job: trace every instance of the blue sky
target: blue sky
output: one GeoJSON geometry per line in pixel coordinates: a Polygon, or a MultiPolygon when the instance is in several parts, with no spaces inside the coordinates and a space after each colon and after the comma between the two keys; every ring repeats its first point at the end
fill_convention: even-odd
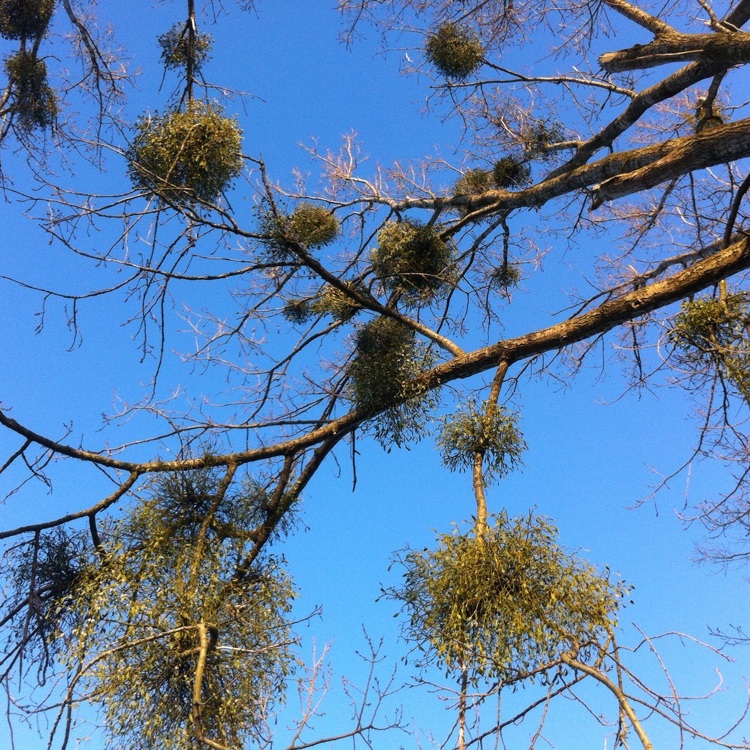
{"type": "MultiPolygon", "coordinates": [[[[632,638],[631,620],[649,634],[675,630],[706,639],[708,628],[748,622],[746,570],[721,571],[692,562],[700,530],[683,524],[676,515],[686,506],[713,496],[727,483],[725,466],[704,464],[672,480],[655,498],[637,507],[660,481],[687,458],[696,439],[695,404],[681,392],[663,388],[629,392],[621,366],[609,363],[604,373],[587,368],[568,384],[542,377],[526,381],[514,401],[528,446],[523,469],[490,489],[490,510],[521,514],[533,507],[557,521],[561,542],[598,566],[607,565],[634,585],[633,604],[624,610],[623,623],[632,638]]],[[[226,104],[240,118],[247,153],[263,156],[274,179],[291,184],[293,167],[310,168],[300,145],[317,138],[322,147],[336,148],[342,135],[356,130],[372,165],[442,153],[451,155],[460,138],[455,124],[423,112],[429,81],[399,75],[403,52],[378,55],[374,32],[347,48],[339,42],[341,22],[331,2],[259,0],[256,13],[242,14],[233,6],[215,29],[216,50],[204,73],[212,82],[249,93],[245,101],[226,104]]],[[[403,654],[390,602],[377,602],[381,584],[393,583],[396,572],[387,570],[392,553],[408,544],[418,549],[473,513],[470,478],[442,469],[431,437],[407,449],[387,453],[369,438],[357,440],[357,488],[353,493],[350,457],[342,447],[305,492],[303,526],[283,549],[300,591],[300,615],[321,604],[323,615],[300,629],[305,651],[329,641],[335,675],[358,675],[355,650],[363,648],[362,625],[374,637],[385,636],[385,653],[395,661],[403,654]]],[[[150,377],[151,360],[140,364],[121,299],[103,299],[81,306],[82,345],[68,352],[71,338],[58,304],[50,303],[45,329],[36,335],[40,296],[2,282],[0,296],[4,316],[1,402],[21,421],[53,436],[62,434],[64,423],[73,422],[70,443],[98,444],[101,412],[110,412],[116,397],[136,398],[150,377]]],[[[101,0],[98,12],[110,19],[141,73],[131,104],[131,117],[148,108],[163,109],[173,83],[167,78],[161,91],[156,36],[180,18],[182,3],[127,4],[101,0]]],[[[97,282],[98,274],[49,243],[11,200],[2,207],[6,224],[2,274],[77,291],[97,282]]],[[[555,245],[518,306],[527,313],[508,322],[508,331],[523,332],[534,324],[534,309],[556,310],[579,267],[598,248],[555,245]]],[[[21,504],[11,498],[2,509],[5,527],[83,507],[100,495],[103,485],[92,470],[82,484],[79,474],[61,464],[52,495],[37,487],[21,504]]],[[[668,648],[675,672],[699,693],[714,684],[713,661],[682,645],[668,648]]],[[[735,664],[721,665],[727,676],[726,691],[711,718],[724,721],[741,701],[748,657],[738,650],[735,664]]],[[[422,729],[445,721],[433,698],[423,693],[402,698],[422,729]]],[[[219,385],[209,377],[196,377],[170,362],[164,372],[164,382],[179,382],[196,392],[219,385]]],[[[575,713],[561,715],[558,748],[583,748],[575,713]]],[[[347,721],[340,698],[334,695],[325,726],[347,721]]],[[[114,162],[103,179],[124,184],[124,168],[114,162]]],[[[9,172],[23,185],[21,166],[7,159],[9,172]]],[[[137,423],[123,425],[116,437],[137,435],[137,423]]],[[[20,746],[32,750],[45,745],[26,738],[20,746]]],[[[6,453],[13,443],[0,433],[0,448],[6,453]]],[[[226,298],[211,296],[204,304],[226,304],[226,298]]]]}

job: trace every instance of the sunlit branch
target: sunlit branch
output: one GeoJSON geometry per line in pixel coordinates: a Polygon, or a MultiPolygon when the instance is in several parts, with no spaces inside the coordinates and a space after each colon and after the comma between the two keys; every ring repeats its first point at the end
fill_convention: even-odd
{"type": "Polygon", "coordinates": [[[632,99],[637,96],[637,91],[625,88],[607,80],[602,80],[593,76],[587,76],[582,74],[578,77],[562,75],[544,76],[531,76],[493,64],[488,64],[489,67],[509,77],[500,79],[484,78],[473,84],[459,83],[452,83],[451,87],[458,88],[465,86],[505,85],[516,83],[522,83],[531,85],[542,84],[551,84],[555,85],[568,84],[588,87],[599,88],[614,94],[618,94],[632,99]]]}

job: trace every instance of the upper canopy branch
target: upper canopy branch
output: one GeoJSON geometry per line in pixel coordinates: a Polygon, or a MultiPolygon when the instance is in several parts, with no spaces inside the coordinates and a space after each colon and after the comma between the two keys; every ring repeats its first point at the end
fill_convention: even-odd
{"type": "Polygon", "coordinates": [[[739,31],[729,31],[723,30],[717,33],[699,34],[681,34],[673,32],[668,36],[659,36],[651,43],[644,45],[636,45],[627,49],[600,55],[599,62],[602,68],[609,73],[651,68],[664,64],[693,61],[710,61],[729,66],[750,61],[750,33],[739,31]]]}
{"type": "Polygon", "coordinates": [[[601,183],[595,188],[596,206],[603,201],[627,195],[653,187],[669,179],[697,170],[742,158],[750,154],[750,117],[696,134],[659,142],[649,146],[613,154],[568,172],[556,172],[546,179],[530,188],[513,192],[499,189],[485,191],[477,195],[411,199],[401,201],[399,210],[414,208],[445,208],[460,207],[472,212],[483,210],[483,216],[520,208],[539,207],[553,199],[601,183]]]}
{"type": "Polygon", "coordinates": [[[594,207],[599,206],[604,201],[630,195],[656,186],[669,180],[676,179],[690,172],[744,158],[750,151],[750,119],[746,119],[713,128],[695,135],[666,141],[667,150],[657,158],[642,165],[633,163],[634,169],[624,169],[595,188],[594,207]]]}
{"type": "Polygon", "coordinates": [[[625,17],[634,22],[658,36],[665,36],[677,33],[674,28],[657,17],[653,16],[645,11],[630,3],[623,0],[604,0],[605,4],[625,17]]]}
{"type": "MultiPolygon", "coordinates": [[[[550,176],[566,173],[584,164],[599,150],[610,147],[618,137],[627,131],[635,122],[655,105],[668,100],[703,80],[713,77],[725,71],[731,65],[720,61],[703,59],[692,62],[648,88],[639,93],[622,112],[609,123],[603,127],[585,143],[580,146],[572,158],[553,172],[550,176]]],[[[722,23],[727,28],[741,28],[750,18],[750,0],[741,0],[725,17],[722,23]]],[[[629,3],[622,3],[623,7],[627,6],[633,8],[629,3]]]]}

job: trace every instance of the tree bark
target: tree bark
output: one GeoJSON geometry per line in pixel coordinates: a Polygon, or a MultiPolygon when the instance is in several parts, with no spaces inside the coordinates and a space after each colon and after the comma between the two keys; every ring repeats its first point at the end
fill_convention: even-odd
{"type": "Polygon", "coordinates": [[[626,196],[649,189],[669,180],[678,178],[690,172],[743,158],[750,152],[750,118],[735,122],[717,126],[695,135],[674,139],[663,144],[666,152],[655,160],[640,167],[609,178],[594,189],[594,205],[598,206],[604,201],[626,196]]]}
{"type": "Polygon", "coordinates": [[[718,63],[727,68],[737,64],[750,62],[750,33],[738,31],[734,32],[727,31],[707,34],[686,34],[672,33],[658,37],[651,43],[644,45],[635,45],[627,49],[604,54],[599,57],[599,63],[605,72],[612,73],[651,68],[666,64],[685,62],[707,62],[718,63]]]}

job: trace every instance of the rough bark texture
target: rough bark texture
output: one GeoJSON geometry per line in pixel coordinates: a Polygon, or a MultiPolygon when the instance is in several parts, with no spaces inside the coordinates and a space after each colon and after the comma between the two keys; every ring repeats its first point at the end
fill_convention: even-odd
{"type": "Polygon", "coordinates": [[[623,50],[604,54],[598,59],[602,69],[609,73],[613,73],[651,68],[666,64],[697,61],[718,64],[724,67],[750,62],[750,33],[736,31],[721,31],[716,33],[696,35],[670,33],[656,38],[653,42],[645,45],[639,45],[623,50]]]}

